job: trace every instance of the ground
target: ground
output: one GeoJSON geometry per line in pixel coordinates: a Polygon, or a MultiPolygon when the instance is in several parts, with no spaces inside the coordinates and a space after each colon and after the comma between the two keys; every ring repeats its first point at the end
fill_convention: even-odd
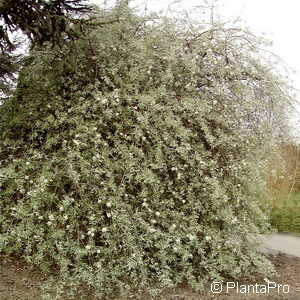
{"type": "MultiPolygon", "coordinates": [[[[300,258],[280,254],[278,255],[270,255],[270,259],[274,262],[278,275],[273,278],[268,279],[279,284],[284,284],[289,285],[290,291],[286,294],[282,292],[269,294],[245,294],[237,293],[235,289],[228,294],[224,293],[217,295],[210,292],[209,284],[205,295],[197,295],[188,289],[183,287],[174,291],[165,293],[164,297],[161,296],[157,299],[180,300],[209,300],[207,299],[234,300],[252,300],[262,299],[275,300],[279,299],[290,300],[300,300],[300,258]]],[[[26,263],[20,259],[12,258],[7,259],[0,255],[0,300],[38,300],[42,299],[41,294],[41,285],[46,280],[46,276],[36,269],[32,268],[26,263]]],[[[257,278],[251,282],[239,281],[239,285],[246,285],[258,283],[266,286],[266,282],[262,278],[257,278]]]]}

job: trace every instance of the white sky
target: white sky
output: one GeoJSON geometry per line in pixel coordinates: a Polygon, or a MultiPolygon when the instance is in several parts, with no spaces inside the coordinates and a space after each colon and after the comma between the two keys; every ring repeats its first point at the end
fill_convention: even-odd
{"type": "MultiPolygon", "coordinates": [[[[225,20],[232,20],[239,17],[245,21],[245,26],[249,27],[252,32],[258,35],[265,33],[265,37],[274,42],[271,51],[282,58],[289,67],[297,73],[291,73],[290,77],[293,81],[293,86],[300,91],[300,36],[299,32],[300,28],[300,0],[287,0],[283,1],[269,0],[215,0],[218,14],[225,20]]],[[[172,0],[147,0],[148,9],[157,11],[166,9],[172,0]]],[[[181,0],[181,6],[188,10],[193,7],[199,5],[203,5],[204,0],[181,0]]],[[[298,129],[300,138],[300,103],[297,107],[299,113],[295,122],[298,129]]],[[[146,1],[141,0],[132,0],[133,4],[141,4],[146,1]]],[[[94,0],[90,2],[99,4],[104,0],[94,0]]],[[[300,102],[300,92],[297,100],[300,102]]]]}

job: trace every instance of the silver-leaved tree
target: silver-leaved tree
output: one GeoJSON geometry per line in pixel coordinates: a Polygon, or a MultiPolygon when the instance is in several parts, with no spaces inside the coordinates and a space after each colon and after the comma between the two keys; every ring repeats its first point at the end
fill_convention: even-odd
{"type": "Polygon", "coordinates": [[[155,16],[140,17],[128,8],[118,6],[109,10],[100,10],[91,17],[107,21],[107,25],[87,27],[79,40],[69,40],[61,47],[46,47],[31,52],[20,74],[17,88],[11,98],[0,107],[1,219],[1,251],[7,254],[19,254],[45,271],[58,270],[62,284],[70,288],[64,289],[62,298],[84,299],[87,286],[99,299],[112,298],[112,293],[126,295],[143,291],[153,294],[186,280],[195,290],[201,290],[206,282],[231,277],[249,276],[255,272],[265,275],[272,271],[272,265],[258,250],[253,234],[268,226],[266,219],[260,208],[260,201],[265,191],[265,167],[277,137],[287,134],[286,117],[291,99],[287,86],[275,73],[269,60],[260,56],[261,41],[245,30],[216,23],[211,28],[170,18],[155,16]]]}

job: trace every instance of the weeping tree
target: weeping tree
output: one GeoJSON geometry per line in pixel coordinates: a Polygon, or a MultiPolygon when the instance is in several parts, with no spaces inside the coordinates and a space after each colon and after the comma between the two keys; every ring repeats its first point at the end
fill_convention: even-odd
{"type": "Polygon", "coordinates": [[[201,291],[205,283],[211,280],[221,281],[226,277],[238,278],[250,276],[254,273],[264,276],[272,272],[272,265],[258,250],[254,235],[269,225],[258,201],[265,193],[265,172],[268,158],[277,134],[287,134],[286,117],[291,99],[287,85],[273,72],[271,59],[262,59],[261,41],[245,30],[218,23],[211,28],[184,20],[151,16],[141,17],[125,6],[100,11],[92,17],[109,20],[119,14],[119,21],[103,27],[86,28],[85,33],[79,39],[66,41],[61,47],[32,49],[27,65],[23,67],[13,96],[0,107],[1,219],[1,251],[7,254],[18,254],[45,271],[58,270],[63,288],[59,288],[63,299],[86,297],[84,286],[90,288],[100,300],[117,294],[138,297],[140,291],[156,294],[165,288],[175,286],[185,280],[197,291],[201,291]]]}

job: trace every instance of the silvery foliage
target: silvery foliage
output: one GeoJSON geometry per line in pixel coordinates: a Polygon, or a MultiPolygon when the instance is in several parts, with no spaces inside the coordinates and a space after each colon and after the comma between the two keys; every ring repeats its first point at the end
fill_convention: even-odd
{"type": "Polygon", "coordinates": [[[127,8],[121,11],[115,8],[96,13],[98,19],[114,20],[119,13],[119,21],[100,27],[86,28],[85,35],[61,48],[48,48],[32,52],[28,66],[23,68],[15,95],[1,107],[1,228],[1,251],[8,254],[17,252],[46,271],[55,268],[61,276],[61,284],[69,286],[70,296],[80,283],[92,288],[101,299],[115,291],[125,295],[142,290],[155,294],[167,287],[174,287],[185,278],[195,290],[201,290],[208,280],[221,280],[226,276],[237,278],[257,272],[265,275],[273,271],[270,262],[258,252],[256,242],[252,235],[269,226],[258,202],[265,191],[264,169],[276,137],[287,133],[285,123],[290,94],[283,80],[275,74],[269,61],[258,57],[261,41],[246,30],[217,23],[210,29],[195,23],[184,26],[182,20],[156,16],[140,17],[127,8]]]}

